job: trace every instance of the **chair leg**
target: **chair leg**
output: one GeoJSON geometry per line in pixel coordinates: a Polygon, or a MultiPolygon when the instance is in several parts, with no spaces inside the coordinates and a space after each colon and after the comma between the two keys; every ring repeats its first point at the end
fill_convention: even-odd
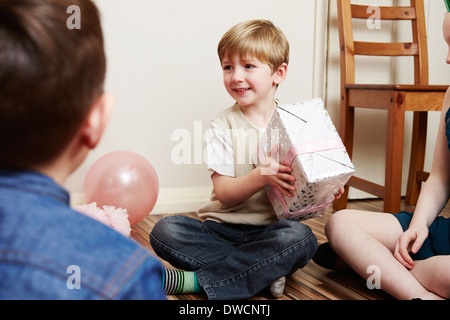
{"type": "Polygon", "coordinates": [[[402,173],[404,125],[405,111],[403,101],[404,103],[404,94],[398,91],[395,95],[395,102],[390,107],[388,111],[387,147],[386,158],[385,196],[384,199],[384,211],[389,212],[396,213],[400,211],[401,195],[402,173]]]}
{"type": "MultiPolygon", "coordinates": [[[[348,106],[348,101],[346,96],[342,94],[341,105],[341,109],[340,116],[341,114],[339,132],[342,140],[346,148],[350,158],[352,158],[353,143],[354,135],[354,125],[355,109],[348,106]]],[[[345,191],[341,198],[333,202],[333,207],[336,211],[344,209],[347,207],[348,194],[349,190],[349,186],[348,183],[345,187],[345,191]]]]}
{"type": "Polygon", "coordinates": [[[405,203],[408,205],[416,205],[420,191],[422,183],[421,179],[418,178],[418,172],[422,172],[424,168],[426,146],[427,124],[428,116],[427,112],[414,112],[411,152],[410,157],[410,163],[405,203]]]}

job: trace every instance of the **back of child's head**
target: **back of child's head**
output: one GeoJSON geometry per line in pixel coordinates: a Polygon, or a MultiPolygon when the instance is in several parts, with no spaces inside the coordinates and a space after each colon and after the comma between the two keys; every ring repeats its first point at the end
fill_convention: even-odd
{"type": "Polygon", "coordinates": [[[282,31],[270,21],[266,20],[251,20],[240,23],[234,26],[224,34],[218,45],[218,53],[221,64],[225,56],[232,57],[238,54],[244,60],[250,57],[255,57],[263,63],[269,64],[273,72],[284,63],[289,64],[289,43],[282,31]]]}
{"type": "Polygon", "coordinates": [[[17,168],[27,168],[48,163],[59,155],[73,138],[96,100],[102,94],[106,67],[106,62],[99,13],[92,0],[0,0],[0,167],[17,168]],[[69,29],[70,19],[78,19],[79,25],[69,29]],[[67,10],[73,4],[78,11],[67,10]]]}

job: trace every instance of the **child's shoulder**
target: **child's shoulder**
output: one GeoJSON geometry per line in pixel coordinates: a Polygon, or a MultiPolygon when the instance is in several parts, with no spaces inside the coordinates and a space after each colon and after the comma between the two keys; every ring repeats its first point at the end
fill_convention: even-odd
{"type": "Polygon", "coordinates": [[[233,105],[220,112],[214,119],[214,120],[219,118],[220,119],[224,119],[237,113],[239,113],[240,110],[239,107],[237,103],[234,103],[233,105]]]}
{"type": "Polygon", "coordinates": [[[226,128],[230,128],[230,122],[232,122],[232,118],[236,117],[236,115],[239,116],[239,107],[236,102],[235,104],[222,111],[214,117],[211,121],[215,123],[220,126],[223,130],[224,126],[226,128]]]}

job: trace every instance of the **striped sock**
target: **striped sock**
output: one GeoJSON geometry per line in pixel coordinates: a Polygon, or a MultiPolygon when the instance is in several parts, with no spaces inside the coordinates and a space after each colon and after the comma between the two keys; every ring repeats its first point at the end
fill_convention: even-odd
{"type": "Polygon", "coordinates": [[[169,295],[175,294],[200,293],[204,291],[199,284],[196,275],[194,271],[181,271],[170,269],[164,268],[162,283],[165,293],[169,295]]]}

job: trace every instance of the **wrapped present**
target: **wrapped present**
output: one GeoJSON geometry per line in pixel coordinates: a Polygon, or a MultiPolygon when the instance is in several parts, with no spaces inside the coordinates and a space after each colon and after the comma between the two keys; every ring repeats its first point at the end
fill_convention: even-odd
{"type": "Polygon", "coordinates": [[[334,196],[347,182],[355,171],[354,167],[321,99],[314,99],[303,102],[279,107],[269,123],[266,130],[261,139],[258,149],[260,163],[264,163],[267,155],[271,152],[273,146],[277,145],[277,154],[279,163],[293,168],[292,174],[296,177],[295,187],[297,192],[291,197],[285,196],[278,188],[267,186],[266,188],[270,200],[279,219],[304,220],[322,215],[327,208],[334,200],[334,196]]]}

